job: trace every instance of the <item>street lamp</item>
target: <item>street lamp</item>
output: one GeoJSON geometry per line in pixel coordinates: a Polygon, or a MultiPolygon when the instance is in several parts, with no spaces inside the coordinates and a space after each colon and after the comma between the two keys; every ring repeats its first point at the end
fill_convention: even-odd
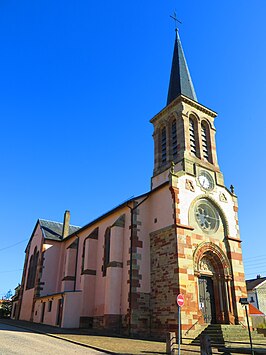
{"type": "Polygon", "coordinates": [[[249,302],[247,298],[240,298],[239,301],[240,304],[245,307],[245,310],[247,322],[248,329],[250,342],[251,350],[252,355],[254,355],[254,353],[252,343],[251,330],[250,332],[249,319],[248,314],[247,307],[249,304],[249,302]]]}

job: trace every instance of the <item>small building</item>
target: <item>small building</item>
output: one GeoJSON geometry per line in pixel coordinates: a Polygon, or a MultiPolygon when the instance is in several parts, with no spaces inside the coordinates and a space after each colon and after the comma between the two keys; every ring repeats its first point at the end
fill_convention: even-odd
{"type": "Polygon", "coordinates": [[[18,286],[14,289],[15,291],[14,295],[11,297],[12,305],[12,309],[11,318],[16,319],[18,319],[19,303],[19,298],[21,289],[21,285],[19,283],[18,286]]]}
{"type": "Polygon", "coordinates": [[[252,323],[252,327],[255,328],[264,328],[265,330],[266,322],[266,318],[265,314],[258,309],[251,303],[249,305],[249,315],[251,319],[252,323]]]}
{"type": "Polygon", "coordinates": [[[257,275],[257,278],[248,280],[246,280],[246,284],[248,296],[248,299],[251,304],[263,313],[266,314],[266,277],[262,277],[259,275],[257,275]]]}

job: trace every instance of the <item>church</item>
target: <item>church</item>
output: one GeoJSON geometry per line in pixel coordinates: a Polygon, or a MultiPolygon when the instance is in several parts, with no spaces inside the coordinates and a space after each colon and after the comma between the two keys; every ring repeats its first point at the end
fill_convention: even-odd
{"type": "Polygon", "coordinates": [[[171,72],[166,106],[150,120],[154,128],[154,167],[151,183],[151,190],[140,196],[132,198],[105,214],[81,227],[70,225],[70,211],[65,212],[63,223],[38,219],[27,246],[20,293],[13,305],[12,318],[68,328],[86,328],[112,330],[122,334],[149,336],[165,336],[166,332],[177,330],[177,294],[183,294],[185,302],[181,312],[181,329],[183,335],[197,324],[236,324],[245,323],[244,311],[238,300],[247,296],[238,221],[238,202],[233,187],[227,188],[218,164],[215,137],[215,124],[216,112],[198,102],[181,43],[178,31],[176,30],[171,72]]]}

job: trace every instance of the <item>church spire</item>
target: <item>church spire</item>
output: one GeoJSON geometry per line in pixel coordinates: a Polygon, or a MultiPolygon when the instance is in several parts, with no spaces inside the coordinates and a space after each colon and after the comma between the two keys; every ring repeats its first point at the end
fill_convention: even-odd
{"type": "Polygon", "coordinates": [[[197,101],[196,95],[189,71],[184,54],[178,32],[178,29],[176,29],[176,36],[172,64],[170,80],[168,92],[167,105],[169,104],[180,95],[183,95],[188,97],[195,101],[197,101]]]}

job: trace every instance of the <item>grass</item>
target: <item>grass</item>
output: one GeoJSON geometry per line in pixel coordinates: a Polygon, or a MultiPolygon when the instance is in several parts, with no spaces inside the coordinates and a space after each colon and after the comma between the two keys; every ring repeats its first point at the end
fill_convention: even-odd
{"type": "Polygon", "coordinates": [[[138,354],[165,354],[166,348],[165,342],[158,342],[142,340],[121,338],[116,337],[100,336],[84,335],[62,334],[57,334],[66,339],[67,339],[85,344],[94,347],[112,352],[119,354],[138,354]]]}

